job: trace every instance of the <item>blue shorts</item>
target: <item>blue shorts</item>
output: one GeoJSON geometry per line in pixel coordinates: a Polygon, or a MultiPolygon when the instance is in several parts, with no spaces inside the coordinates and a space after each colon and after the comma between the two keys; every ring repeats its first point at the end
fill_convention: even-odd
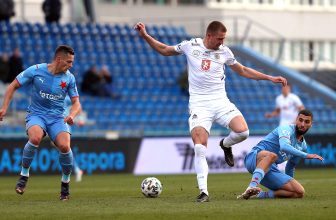
{"type": "MultiPolygon", "coordinates": [[[[275,163],[273,163],[270,168],[268,172],[265,175],[260,184],[272,190],[276,190],[280,189],[280,188],[294,178],[280,171],[275,163]]],[[[253,174],[253,173],[256,168],[257,155],[260,150],[261,149],[252,149],[252,151],[246,155],[245,160],[244,159],[245,166],[250,173],[253,174]]]]}
{"type": "Polygon", "coordinates": [[[28,131],[29,128],[35,125],[39,126],[43,129],[45,133],[47,133],[52,141],[56,141],[55,140],[57,136],[60,132],[65,132],[70,133],[70,128],[68,124],[64,122],[64,118],[62,117],[53,117],[53,118],[42,115],[36,115],[28,114],[26,118],[26,130],[28,131]]]}

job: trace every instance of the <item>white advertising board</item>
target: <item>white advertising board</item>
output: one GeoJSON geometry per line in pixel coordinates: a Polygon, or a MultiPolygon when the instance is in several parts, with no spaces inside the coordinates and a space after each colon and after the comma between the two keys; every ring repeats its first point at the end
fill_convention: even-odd
{"type": "MultiPolygon", "coordinates": [[[[190,137],[179,137],[177,138],[144,138],[142,141],[135,166],[134,174],[138,175],[153,174],[173,174],[194,173],[194,146],[190,137]]],[[[219,145],[220,137],[211,137],[208,141],[208,148],[206,156],[209,168],[209,173],[241,172],[248,172],[244,166],[244,160],[245,156],[250,150],[254,146],[264,137],[260,136],[256,136],[254,137],[250,137],[246,140],[233,146],[233,151],[235,162],[235,166],[231,168],[226,163],[224,159],[224,154],[219,145]]]]}

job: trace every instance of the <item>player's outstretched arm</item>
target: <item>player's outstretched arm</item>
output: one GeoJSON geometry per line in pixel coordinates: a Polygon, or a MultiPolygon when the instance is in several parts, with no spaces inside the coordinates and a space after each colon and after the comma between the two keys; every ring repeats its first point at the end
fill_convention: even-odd
{"type": "Polygon", "coordinates": [[[235,64],[230,66],[232,70],[233,70],[239,74],[240,75],[247,78],[258,80],[268,80],[273,82],[274,83],[280,83],[284,86],[287,85],[287,81],[284,77],[278,76],[272,76],[265,74],[253,69],[242,65],[243,64],[237,63],[235,64]]]}
{"type": "Polygon", "coordinates": [[[318,160],[322,161],[325,159],[319,155],[315,154],[306,154],[308,155],[304,158],[307,159],[320,159],[318,160]]]}
{"type": "Polygon", "coordinates": [[[20,86],[20,85],[16,79],[15,79],[7,88],[5,93],[3,102],[2,106],[0,110],[0,121],[2,121],[4,116],[5,116],[9,105],[11,100],[12,100],[13,96],[13,95],[15,92],[20,86]]]}
{"type": "Polygon", "coordinates": [[[134,27],[134,29],[138,31],[139,34],[151,47],[162,55],[167,56],[178,55],[180,54],[176,52],[174,48],[174,46],[169,46],[155,39],[147,33],[145,25],[141,22],[138,22],[134,27]]]}

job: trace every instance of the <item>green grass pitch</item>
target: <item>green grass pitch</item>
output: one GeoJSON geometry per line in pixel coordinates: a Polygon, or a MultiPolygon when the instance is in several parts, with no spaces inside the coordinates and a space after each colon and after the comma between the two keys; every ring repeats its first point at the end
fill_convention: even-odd
{"type": "Polygon", "coordinates": [[[159,198],[146,198],[141,194],[140,185],[145,176],[136,176],[128,174],[83,176],[83,181],[79,183],[72,181],[71,186],[71,200],[64,202],[59,201],[58,196],[60,188],[60,176],[37,176],[32,173],[30,178],[28,187],[24,195],[17,195],[14,190],[17,177],[0,177],[0,219],[126,219],[174,219],[186,219],[190,220],[199,219],[225,219],[229,220],[248,219],[296,219],[336,219],[336,169],[317,169],[315,170],[296,170],[296,179],[304,185],[306,192],[304,199],[279,199],[257,200],[237,200],[236,196],[244,191],[251,177],[248,173],[230,174],[209,174],[208,185],[211,201],[207,203],[196,203],[195,198],[198,194],[195,175],[155,175],[163,183],[163,191],[159,198]]]}

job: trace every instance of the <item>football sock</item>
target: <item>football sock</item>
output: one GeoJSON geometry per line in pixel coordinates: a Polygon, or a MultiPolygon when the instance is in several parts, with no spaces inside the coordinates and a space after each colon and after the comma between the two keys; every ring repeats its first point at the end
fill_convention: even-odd
{"type": "Polygon", "coordinates": [[[61,153],[60,151],[59,157],[59,161],[61,165],[62,169],[62,182],[66,183],[70,182],[70,177],[73,166],[73,154],[71,150],[70,151],[66,153],[61,153]]]}
{"type": "Polygon", "coordinates": [[[263,191],[258,194],[257,198],[263,199],[268,198],[274,198],[274,191],[270,190],[268,191],[263,191]]]}
{"type": "Polygon", "coordinates": [[[22,167],[20,175],[29,177],[29,172],[30,166],[34,158],[34,156],[37,150],[37,146],[33,144],[29,141],[28,141],[25,146],[23,150],[22,163],[22,167]]]}
{"type": "Polygon", "coordinates": [[[78,165],[75,159],[73,161],[73,169],[75,174],[79,173],[81,170],[78,165]]]}
{"type": "Polygon", "coordinates": [[[198,188],[199,186],[200,191],[206,193],[208,196],[207,185],[208,169],[208,165],[206,159],[206,147],[200,144],[195,144],[195,149],[194,147],[195,155],[195,169],[197,176],[198,188]]]}
{"type": "Polygon", "coordinates": [[[260,182],[263,178],[265,174],[263,170],[259,168],[256,168],[253,173],[252,179],[249,185],[249,187],[257,187],[260,183],[260,182]]]}
{"type": "Polygon", "coordinates": [[[235,144],[239,143],[245,140],[249,135],[249,130],[246,131],[238,133],[231,131],[227,137],[223,139],[223,146],[228,148],[235,144]]]}

